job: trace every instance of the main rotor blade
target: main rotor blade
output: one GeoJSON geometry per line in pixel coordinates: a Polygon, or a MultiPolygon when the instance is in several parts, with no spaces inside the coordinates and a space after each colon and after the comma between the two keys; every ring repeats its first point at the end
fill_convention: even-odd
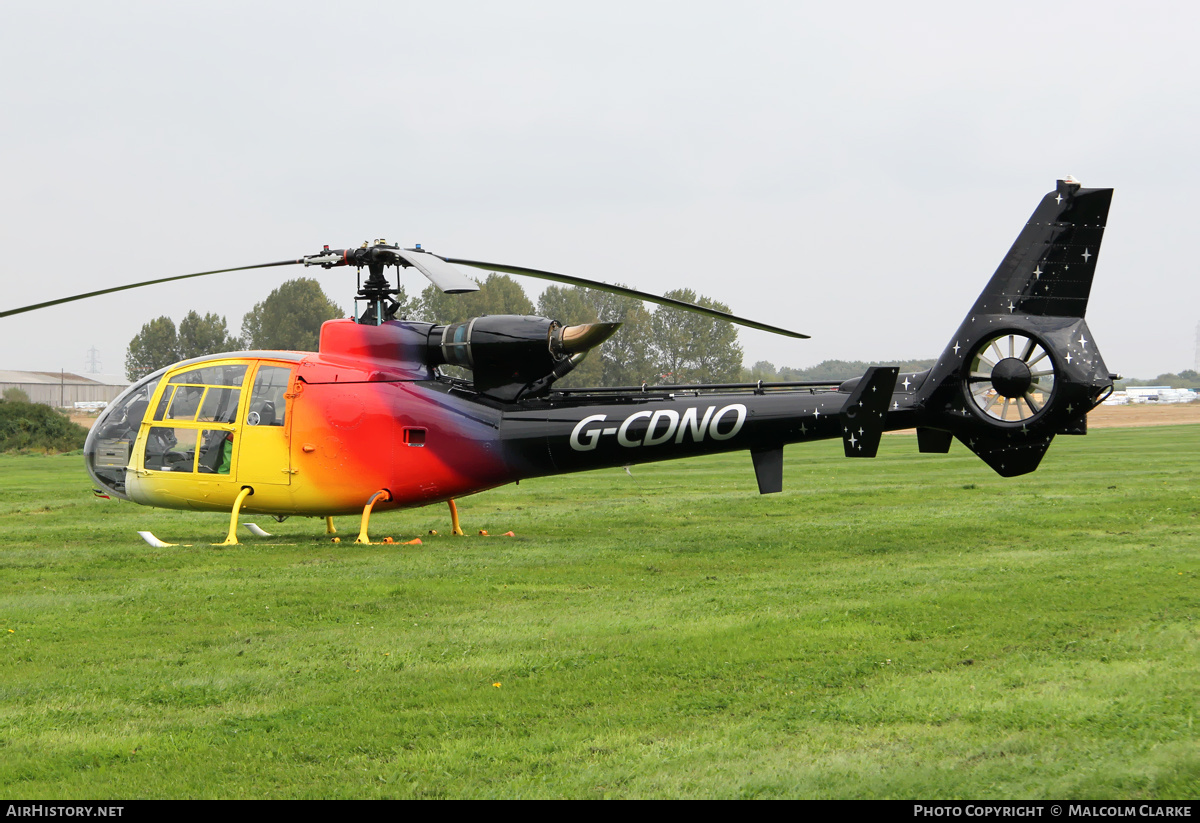
{"type": "Polygon", "coordinates": [[[488,270],[528,276],[616,294],[691,312],[726,321],[740,325],[794,338],[809,339],[807,335],[751,320],[716,310],[665,297],[642,292],[624,287],[578,277],[529,268],[454,258],[443,258],[446,262],[488,270]]]}
{"type": "Polygon", "coordinates": [[[114,287],[66,297],[62,297],[36,304],[0,312],[0,318],[74,301],[116,292],[162,283],[214,274],[299,264],[305,262],[301,259],[215,270],[162,278],[114,287]]]}
{"type": "Polygon", "coordinates": [[[440,290],[448,294],[457,294],[479,291],[479,284],[437,256],[430,253],[413,249],[396,250],[397,256],[402,258],[422,273],[440,290]]]}

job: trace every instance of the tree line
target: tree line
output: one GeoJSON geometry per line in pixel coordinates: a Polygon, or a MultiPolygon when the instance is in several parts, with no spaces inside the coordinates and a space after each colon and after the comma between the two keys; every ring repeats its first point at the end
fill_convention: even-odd
{"type": "MultiPolygon", "coordinates": [[[[492,273],[480,283],[480,291],[464,295],[446,295],[432,286],[425,288],[415,308],[424,319],[441,324],[458,322],[485,314],[537,314],[570,325],[600,322],[621,322],[619,332],[591,353],[576,369],[555,384],[561,387],[584,386],[626,386],[661,383],[730,382],[740,379],[743,350],[738,342],[736,325],[661,305],[652,310],[636,299],[590,289],[551,285],[539,296],[536,307],[518,283],[509,276],[492,273]]],[[[689,288],[670,291],[664,296],[728,313],[728,306],[698,295],[689,288]]]]}
{"type": "Polygon", "coordinates": [[[203,316],[192,310],[176,325],[168,315],[147,322],[128,345],[125,364],[127,378],[132,381],[179,361],[212,354],[245,350],[283,350],[316,351],[321,323],[345,315],[338,306],[327,298],[317,281],[310,278],[299,278],[284,283],[243,317],[241,335],[230,334],[225,317],[211,312],[203,316]]]}
{"type": "Polygon", "coordinates": [[[1176,388],[1183,388],[1200,389],[1200,372],[1193,369],[1184,369],[1177,373],[1163,373],[1152,379],[1143,379],[1131,378],[1116,382],[1116,389],[1122,389],[1131,386],[1160,386],[1167,385],[1176,388]]]}
{"type": "MultiPolygon", "coordinates": [[[[665,306],[650,308],[640,300],[589,289],[550,285],[534,304],[517,281],[506,275],[493,273],[481,281],[479,292],[449,296],[431,285],[412,299],[403,290],[395,297],[400,306],[396,316],[448,325],[483,315],[509,314],[546,316],[567,325],[597,322],[620,322],[621,330],[594,351],[572,372],[555,384],[562,387],[687,383],[768,382],[807,380],[841,380],[860,375],[871,365],[899,365],[902,371],[920,371],[933,365],[932,360],[879,363],[831,360],[807,369],[781,368],[762,360],[747,368],[742,365],[743,354],[736,325],[665,306]]],[[[128,345],[125,374],[131,381],[178,361],[211,354],[247,350],[317,351],[321,324],[345,314],[310,277],[286,281],[243,317],[240,336],[229,332],[225,316],[189,312],[177,325],[166,315],[147,322],[128,345]]],[[[725,312],[730,308],[685,288],[666,292],[668,297],[725,312]]]]}
{"type": "MultiPolygon", "coordinates": [[[[742,352],[735,325],[664,306],[649,311],[641,301],[594,290],[552,286],[539,297],[536,307],[513,277],[493,273],[480,282],[479,292],[449,296],[431,285],[414,299],[400,291],[397,315],[445,325],[488,314],[542,315],[567,325],[597,322],[622,322],[620,332],[593,352],[558,385],[638,385],[642,383],[733,382],[742,378],[742,352]]],[[[129,344],[126,357],[126,376],[132,381],[180,360],[228,351],[251,350],[317,350],[321,323],[345,315],[312,278],[300,278],[284,283],[243,317],[240,336],[232,335],[223,316],[190,312],[177,325],[166,315],[147,322],[129,344]]],[[[687,289],[670,291],[665,296],[726,312],[730,308],[687,289]]]]}

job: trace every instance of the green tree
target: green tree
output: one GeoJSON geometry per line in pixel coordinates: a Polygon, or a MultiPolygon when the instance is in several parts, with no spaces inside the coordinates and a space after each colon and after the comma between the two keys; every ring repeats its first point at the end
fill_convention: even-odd
{"type": "Polygon", "coordinates": [[[774,382],[779,380],[779,375],[774,365],[769,361],[762,360],[756,362],[749,369],[743,368],[742,373],[742,382],[754,382],[760,380],[764,382],[774,382]]]}
{"type": "MultiPolygon", "coordinates": [[[[653,349],[662,382],[676,383],[695,382],[736,382],[741,377],[743,350],[738,343],[737,328],[732,323],[677,309],[661,306],[653,314],[653,349]]],[[[728,306],[701,296],[690,289],[668,291],[665,296],[704,307],[729,312],[728,306]]]]}
{"type": "Polygon", "coordinates": [[[402,284],[398,290],[397,294],[393,295],[392,299],[399,305],[394,315],[394,319],[418,319],[420,314],[421,305],[421,301],[420,297],[409,298],[405,289],[402,284]]]}
{"type": "Polygon", "coordinates": [[[225,318],[214,313],[209,313],[202,317],[194,310],[189,312],[179,324],[177,338],[180,359],[188,359],[205,355],[239,350],[241,346],[241,339],[232,336],[228,332],[225,318]]]}
{"type": "Polygon", "coordinates": [[[423,320],[440,324],[459,323],[473,317],[504,314],[529,315],[534,314],[534,307],[521,286],[508,275],[492,273],[480,285],[480,291],[456,295],[446,294],[431,284],[422,292],[417,313],[423,320]]]}
{"type": "MultiPolygon", "coordinates": [[[[539,298],[537,311],[541,316],[553,319],[565,326],[598,322],[600,309],[597,301],[592,299],[596,293],[570,287],[550,286],[539,298]]],[[[555,383],[560,387],[575,387],[604,385],[604,362],[598,352],[594,350],[573,371],[555,383]]]]}
{"type": "Polygon", "coordinates": [[[595,351],[573,372],[559,382],[560,386],[606,386],[637,385],[644,381],[655,382],[653,360],[651,356],[651,313],[636,299],[591,289],[550,286],[539,299],[539,312],[566,325],[599,322],[615,322],[623,324],[616,334],[595,351]]]}
{"type": "Polygon", "coordinates": [[[14,386],[4,390],[3,395],[3,401],[15,403],[30,403],[30,397],[26,392],[18,387],[14,386]]]}
{"type": "Polygon", "coordinates": [[[326,321],[344,316],[340,308],[327,298],[316,279],[298,278],[284,283],[244,316],[242,326],[243,344],[251,349],[274,350],[317,351],[321,325],[326,321]]]}
{"type": "Polygon", "coordinates": [[[129,343],[125,362],[126,376],[130,381],[135,381],[155,371],[179,360],[178,342],[175,324],[170,317],[162,316],[145,324],[140,331],[129,343]]]}
{"type": "Polygon", "coordinates": [[[599,292],[602,309],[599,318],[604,322],[618,322],[622,324],[621,329],[601,347],[600,354],[604,364],[604,374],[603,385],[612,386],[638,385],[644,382],[657,382],[653,352],[653,341],[652,312],[639,300],[609,293],[599,292]]]}

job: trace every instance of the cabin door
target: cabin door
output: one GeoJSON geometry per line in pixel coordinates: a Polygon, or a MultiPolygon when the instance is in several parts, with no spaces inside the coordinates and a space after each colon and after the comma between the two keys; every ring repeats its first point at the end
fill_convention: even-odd
{"type": "Polygon", "coordinates": [[[292,373],[291,366],[260,363],[254,374],[250,398],[243,411],[243,416],[235,436],[238,440],[237,482],[248,485],[290,485],[292,473],[289,443],[291,427],[288,423],[289,408],[287,395],[292,373]]]}

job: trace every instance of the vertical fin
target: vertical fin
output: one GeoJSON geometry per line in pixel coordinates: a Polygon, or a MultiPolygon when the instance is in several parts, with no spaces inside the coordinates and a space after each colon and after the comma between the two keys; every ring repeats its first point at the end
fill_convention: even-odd
{"type": "Polygon", "coordinates": [[[1112,197],[1112,189],[1083,189],[1075,180],[1058,180],[1055,191],[1045,195],[972,308],[971,314],[1023,315],[1083,318],[1085,314],[1112,197]]]}
{"type": "Polygon", "coordinates": [[[999,474],[1008,478],[1035,470],[1055,435],[1085,433],[1087,413],[1109,393],[1117,376],[1109,373],[1084,319],[1114,190],[1107,188],[1085,188],[1068,176],[1042,199],[911,401],[920,451],[945,450],[949,431],[999,474]]]}
{"type": "Polygon", "coordinates": [[[858,382],[839,416],[842,424],[845,455],[849,457],[875,457],[884,427],[888,406],[892,396],[899,371],[897,367],[871,367],[858,382]]]}

